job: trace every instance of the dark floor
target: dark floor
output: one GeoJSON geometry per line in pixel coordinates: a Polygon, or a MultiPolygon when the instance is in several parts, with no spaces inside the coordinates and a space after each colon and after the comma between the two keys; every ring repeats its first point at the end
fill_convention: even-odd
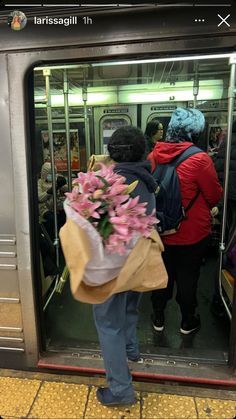
{"type": "MultiPolygon", "coordinates": [[[[227,358],[230,325],[227,316],[220,318],[215,317],[211,312],[210,305],[214,291],[214,278],[216,267],[216,258],[210,256],[203,265],[199,285],[198,297],[199,305],[198,310],[200,314],[202,326],[199,332],[188,336],[181,335],[179,331],[180,325],[180,313],[177,303],[173,299],[168,305],[166,312],[165,330],[161,333],[153,332],[150,318],[151,312],[150,293],[144,293],[140,307],[140,317],[138,325],[138,333],[141,351],[146,354],[150,354],[162,357],[172,356],[176,359],[181,359],[185,358],[193,360],[201,359],[207,362],[224,362],[227,358]]],[[[92,309],[90,305],[80,303],[74,300],[70,292],[69,283],[67,283],[64,288],[62,295],[55,294],[46,311],[45,318],[47,339],[48,347],[60,350],[68,348],[78,348],[78,347],[94,349],[98,348],[98,344],[96,330],[93,322],[92,309]]]]}

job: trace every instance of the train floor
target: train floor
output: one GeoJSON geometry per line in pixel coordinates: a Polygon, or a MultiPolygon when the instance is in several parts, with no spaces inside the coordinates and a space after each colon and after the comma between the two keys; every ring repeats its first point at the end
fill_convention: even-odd
{"type": "Polygon", "coordinates": [[[101,405],[96,398],[96,388],[105,384],[104,378],[96,377],[87,377],[47,374],[8,370],[0,370],[0,419],[7,419],[100,419],[104,418],[115,419],[201,419],[205,418],[222,419],[236,419],[236,393],[230,390],[224,390],[184,386],[177,383],[171,386],[167,383],[157,384],[134,382],[138,402],[132,406],[107,408],[101,405]]]}
{"type": "MultiPolygon", "coordinates": [[[[225,313],[221,316],[212,313],[211,306],[212,299],[215,287],[216,263],[216,257],[212,256],[208,256],[201,270],[201,276],[199,281],[198,296],[199,305],[197,310],[200,314],[202,327],[199,332],[188,336],[181,335],[179,331],[181,318],[178,305],[174,299],[168,303],[166,313],[165,330],[161,333],[154,332],[152,326],[150,318],[152,309],[150,299],[150,293],[144,293],[142,299],[140,307],[140,313],[138,325],[138,335],[142,354],[157,357],[167,356],[176,358],[177,357],[193,360],[203,360],[216,363],[226,363],[228,355],[228,346],[230,327],[230,322],[225,313]]],[[[74,300],[70,292],[69,283],[67,283],[64,288],[62,294],[55,294],[47,308],[45,315],[45,321],[47,341],[47,347],[50,349],[63,351],[69,348],[75,349],[80,348],[99,350],[97,335],[92,316],[92,309],[90,305],[80,303],[74,300]]]]}

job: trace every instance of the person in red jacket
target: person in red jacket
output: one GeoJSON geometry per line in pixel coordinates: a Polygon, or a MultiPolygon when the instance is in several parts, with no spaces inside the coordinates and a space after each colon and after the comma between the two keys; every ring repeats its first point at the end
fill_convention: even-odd
{"type": "MultiPolygon", "coordinates": [[[[187,213],[186,219],[181,222],[179,229],[176,233],[162,237],[165,248],[163,256],[169,278],[167,289],[153,291],[152,296],[153,315],[152,319],[154,331],[162,331],[164,327],[164,311],[168,300],[172,298],[174,283],[176,281],[177,289],[176,300],[180,307],[182,318],[180,333],[189,334],[200,329],[200,317],[195,312],[197,305],[196,295],[201,263],[207,245],[211,227],[211,210],[218,202],[222,195],[222,188],[219,182],[212,159],[203,151],[189,157],[177,167],[183,206],[187,207],[188,203],[200,192],[192,206],[187,213]]],[[[167,131],[165,142],[157,142],[154,149],[148,156],[152,164],[153,172],[158,164],[167,164],[196,142],[199,135],[203,130],[205,125],[204,115],[198,109],[189,109],[177,108],[172,115],[167,131]]]]}

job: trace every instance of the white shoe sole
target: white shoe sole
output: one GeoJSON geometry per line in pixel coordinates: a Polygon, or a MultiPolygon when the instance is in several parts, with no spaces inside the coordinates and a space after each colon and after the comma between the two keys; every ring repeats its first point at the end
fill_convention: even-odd
{"type": "Polygon", "coordinates": [[[200,328],[200,326],[199,326],[195,328],[190,330],[185,330],[181,328],[180,327],[180,332],[185,335],[187,335],[199,330],[200,328]]]}
{"type": "Polygon", "coordinates": [[[153,327],[155,331],[160,332],[164,330],[164,326],[159,326],[161,327],[155,326],[153,323],[153,327]]]}

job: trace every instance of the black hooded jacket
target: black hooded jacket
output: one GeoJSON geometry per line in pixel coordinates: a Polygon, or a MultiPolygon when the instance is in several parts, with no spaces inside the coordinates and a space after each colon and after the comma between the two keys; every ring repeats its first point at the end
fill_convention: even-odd
{"type": "MultiPolygon", "coordinates": [[[[228,199],[236,201],[236,132],[233,132],[232,135],[231,149],[230,162],[229,174],[228,195],[228,199]]],[[[220,182],[223,186],[224,178],[224,166],[226,151],[226,146],[224,142],[221,147],[220,147],[217,155],[215,159],[214,160],[215,168],[217,172],[219,179],[220,182]]]]}
{"type": "Polygon", "coordinates": [[[127,184],[131,184],[133,181],[138,180],[138,184],[132,193],[133,196],[140,196],[139,202],[148,202],[147,209],[147,214],[150,214],[156,207],[155,197],[154,193],[157,187],[156,183],[151,173],[151,165],[149,161],[142,161],[140,162],[125,162],[116,164],[114,170],[118,174],[124,176],[127,184]]]}

